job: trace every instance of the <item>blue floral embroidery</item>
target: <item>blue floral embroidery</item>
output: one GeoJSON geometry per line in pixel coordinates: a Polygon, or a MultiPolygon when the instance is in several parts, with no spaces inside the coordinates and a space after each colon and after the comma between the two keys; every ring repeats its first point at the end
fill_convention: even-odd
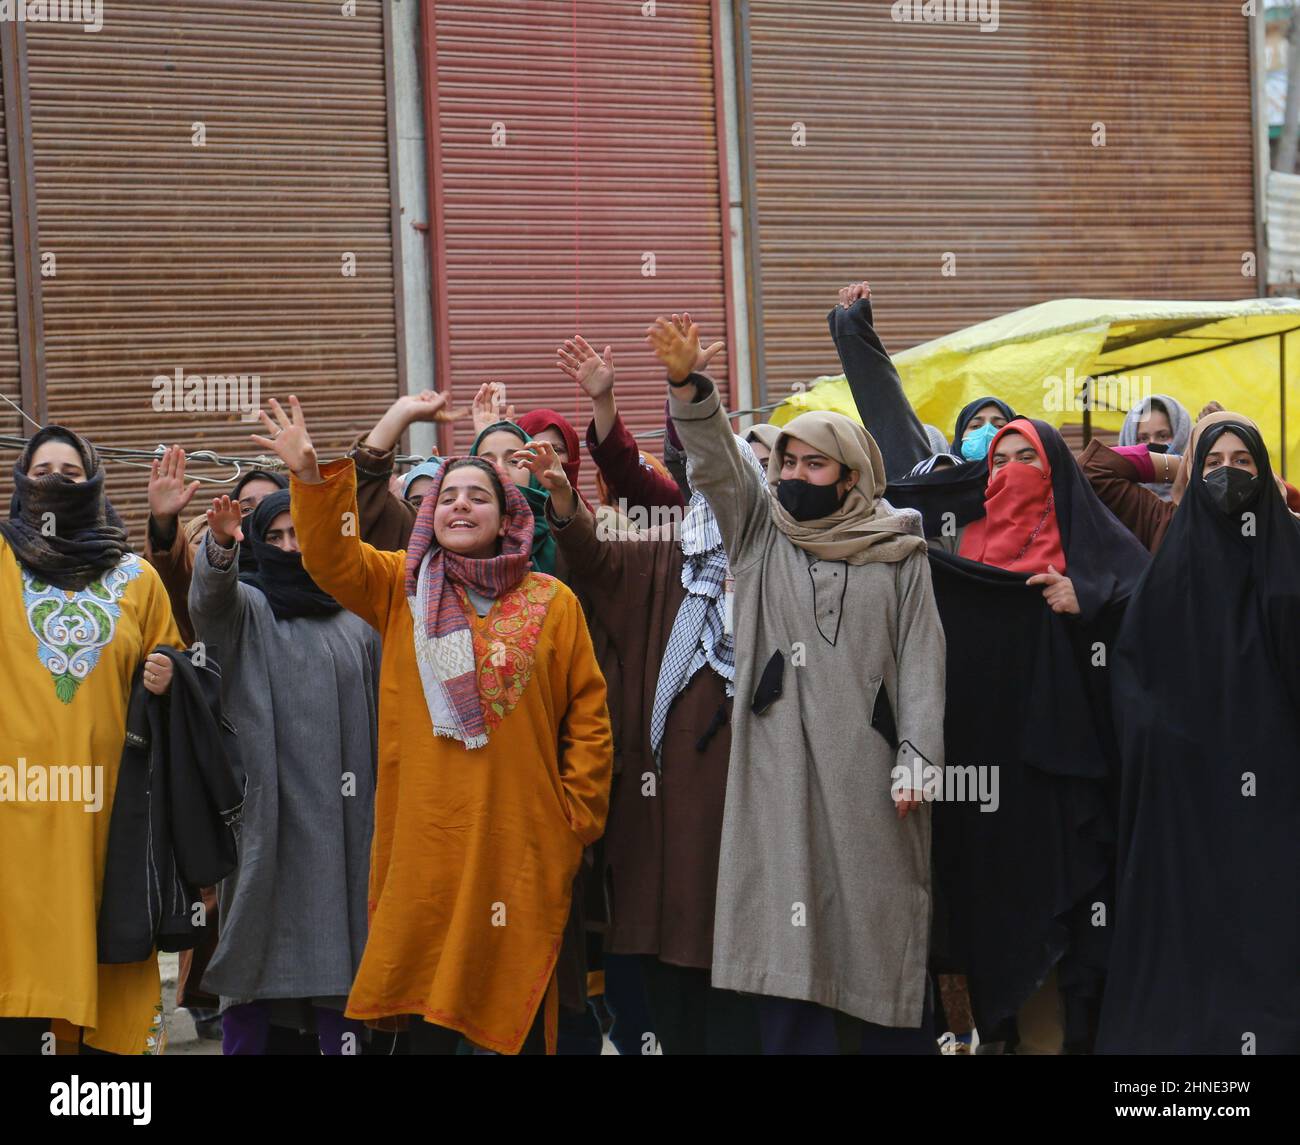
{"type": "Polygon", "coordinates": [[[119,565],[83,589],[75,591],[61,589],[45,583],[24,567],[22,571],[24,607],[28,623],[37,640],[40,661],[53,678],[56,694],[61,702],[70,704],[79,687],[98,663],[101,650],[113,639],[120,614],[120,602],[129,584],[142,573],[139,557],[126,553],[119,565]]]}

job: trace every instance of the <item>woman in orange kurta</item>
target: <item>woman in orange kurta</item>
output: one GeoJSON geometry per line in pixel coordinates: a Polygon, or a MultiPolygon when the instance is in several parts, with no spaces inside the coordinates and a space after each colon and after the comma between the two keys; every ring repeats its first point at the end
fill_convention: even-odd
{"type": "MultiPolygon", "coordinates": [[[[577,599],[559,580],[528,570],[533,516],[518,490],[481,459],[448,460],[423,502],[407,552],[380,552],[359,539],[353,462],[344,459],[319,467],[297,400],[291,397],[292,421],[276,401],[263,420],[275,437],[254,440],[278,453],[292,473],[292,512],[305,567],[319,586],[382,633],[384,646],[380,685],[380,758],[370,882],[370,932],[346,1015],[367,1021],[408,1014],[490,1050],[512,1054],[523,1050],[545,1000],[545,1049],[553,1053],[556,1010],[554,971],[582,849],[603,834],[613,754],[605,687],[577,599]]],[[[429,1040],[415,1023],[412,1050],[429,1040]]]]}

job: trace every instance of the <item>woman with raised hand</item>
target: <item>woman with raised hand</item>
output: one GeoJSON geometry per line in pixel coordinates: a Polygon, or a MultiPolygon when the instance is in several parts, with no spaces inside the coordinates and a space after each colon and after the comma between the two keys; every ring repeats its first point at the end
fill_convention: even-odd
{"type": "Polygon", "coordinates": [[[699,353],[698,330],[659,318],[647,338],[667,368],[673,420],[691,463],[693,483],[713,509],[735,580],[736,697],[718,880],[712,981],[715,986],[757,994],[765,1053],[936,1052],[926,971],[930,909],[930,815],[912,765],[921,759],[942,767],[944,648],[918,515],[897,513],[880,499],[886,481],[880,453],[870,435],[850,418],[835,413],[804,413],[783,427],[764,476],[743,456],[711,379],[693,372],[699,353]]]}
{"type": "Polygon", "coordinates": [[[139,963],[97,964],[96,921],[103,885],[114,797],[126,734],[127,709],[134,678],[143,669],[143,687],[158,696],[170,689],[173,665],[157,646],[183,647],[163,584],[154,570],[129,550],[125,531],[111,514],[105,497],[103,464],[90,442],[68,429],[51,424],[32,435],[14,467],[15,497],[10,517],[0,523],[0,694],[3,698],[0,801],[0,920],[0,1054],[52,1052],[51,1035],[93,1051],[116,1054],[160,1054],[165,1042],[161,988],[156,954],[139,963]],[[34,777],[52,776],[51,768],[73,769],[90,784],[80,801],[51,798],[47,781],[39,783],[46,796],[32,798],[34,777]],[[12,787],[24,773],[28,783],[21,795],[12,787]]]}
{"type": "Polygon", "coordinates": [[[604,846],[605,879],[612,908],[605,936],[606,957],[636,956],[649,995],[656,1038],[666,1054],[749,1053],[758,1051],[757,1014],[751,998],[710,986],[715,901],[730,746],[736,651],[729,618],[731,576],[716,521],[702,493],[693,495],[684,521],[639,532],[616,532],[577,497],[562,463],[547,442],[535,441],[521,452],[527,466],[548,490],[553,531],[575,588],[583,591],[594,622],[607,632],[618,657],[623,740],[604,846]]]}
{"type": "Polygon", "coordinates": [[[1249,418],[1223,410],[1199,420],[1180,465],[1178,506],[1158,552],[1133,596],[1115,649],[1115,712],[1122,766],[1116,923],[1098,1045],[1102,1052],[1133,1054],[1297,1054],[1300,1048],[1300,766],[1300,525],[1286,507],[1259,430],[1249,418]]]}
{"type": "Polygon", "coordinates": [[[247,783],[237,869],[219,888],[221,922],[217,946],[200,985],[221,998],[224,1054],[263,1054],[285,1037],[275,1031],[314,1033],[325,1055],[360,1052],[364,1029],[341,1016],[366,940],[366,891],[374,805],[380,641],[376,633],[319,587],[304,568],[291,516],[289,491],[278,490],[263,499],[246,519],[228,496],[215,499],[206,514],[208,531],[195,559],[188,606],[198,637],[223,667],[223,698],[238,728],[247,783]],[[239,556],[243,547],[253,549],[255,570],[241,574],[239,556]]]}
{"type": "Polygon", "coordinates": [[[412,1053],[453,1053],[461,1036],[486,1049],[510,1054],[553,1051],[556,1013],[555,967],[582,849],[605,829],[612,751],[604,688],[578,601],[558,579],[530,570],[534,516],[514,482],[483,458],[448,458],[424,499],[406,552],[379,552],[356,536],[355,480],[350,459],[319,466],[298,400],[291,397],[291,415],[274,400],[263,422],[274,436],[254,439],[280,456],[292,473],[292,510],[305,568],[322,589],[381,633],[380,765],[370,886],[370,929],[366,950],[349,999],[347,1016],[363,1020],[410,1016],[412,1053]]]}
{"type": "Polygon", "coordinates": [[[935,867],[941,907],[935,929],[945,935],[945,962],[965,970],[984,1053],[1001,1046],[1023,1054],[1053,1054],[1092,1046],[1102,985],[1112,910],[1114,745],[1110,729],[1110,653],[1123,606],[1147,562],[1146,552],[1094,496],[1059,432],[1042,421],[1016,417],[996,432],[990,443],[983,515],[964,526],[957,556],[933,547],[931,573],[948,646],[946,749],[953,779],[970,778],[935,806],[935,867]]]}

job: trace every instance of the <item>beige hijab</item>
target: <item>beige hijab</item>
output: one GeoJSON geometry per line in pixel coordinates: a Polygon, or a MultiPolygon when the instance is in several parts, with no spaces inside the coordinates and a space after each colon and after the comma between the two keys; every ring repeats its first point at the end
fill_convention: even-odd
{"type": "MultiPolygon", "coordinates": [[[[1219,411],[1207,415],[1198,421],[1193,428],[1172,487],[1171,494],[1172,501],[1176,506],[1180,502],[1192,477],[1192,468],[1199,441],[1205,430],[1218,423],[1231,422],[1259,431],[1257,424],[1250,417],[1231,411],[1219,411]]],[[[1287,486],[1275,473],[1274,478],[1285,504],[1288,495],[1287,486]]]]}
{"type": "Polygon", "coordinates": [[[777,442],[783,431],[781,428],[767,423],[758,423],[743,431],[742,436],[747,443],[756,439],[767,448],[770,452],[775,450],[777,442]]]}
{"type": "Polygon", "coordinates": [[[768,484],[774,495],[770,503],[773,523],[795,545],[820,559],[841,560],[853,565],[874,562],[897,562],[926,547],[916,513],[895,511],[881,496],[886,484],[883,460],[877,444],[863,427],[845,415],[826,411],[814,411],[801,414],[782,427],[768,463],[768,484]],[[775,495],[781,472],[782,445],[786,438],[795,438],[859,473],[859,478],[838,510],[828,516],[809,521],[798,522],[781,506],[775,495]]]}

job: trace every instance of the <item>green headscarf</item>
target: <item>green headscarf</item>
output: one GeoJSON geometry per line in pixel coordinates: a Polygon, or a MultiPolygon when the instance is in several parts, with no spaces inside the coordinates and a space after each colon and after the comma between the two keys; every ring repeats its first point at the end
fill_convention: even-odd
{"type": "MultiPolygon", "coordinates": [[[[516,486],[526,499],[534,515],[534,531],[531,556],[534,571],[554,575],[556,564],[556,546],[546,515],[549,494],[538,481],[535,474],[530,473],[528,486],[516,486]]],[[[469,456],[477,456],[482,441],[487,435],[501,431],[511,432],[525,444],[532,442],[531,436],[514,422],[502,420],[486,427],[476,438],[469,451],[469,456]]]]}

